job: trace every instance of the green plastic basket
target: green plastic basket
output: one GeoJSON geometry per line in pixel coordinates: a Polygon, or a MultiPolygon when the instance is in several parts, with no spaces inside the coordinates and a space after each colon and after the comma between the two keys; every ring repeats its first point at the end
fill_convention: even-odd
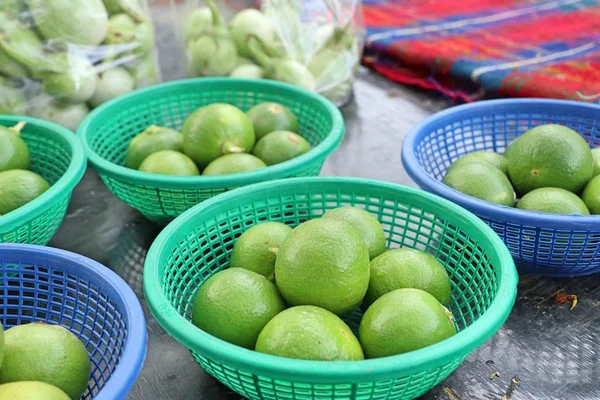
{"type": "MultiPolygon", "coordinates": [[[[205,202],[183,214],[165,228],[150,248],[144,267],[144,289],[151,311],[167,332],[189,349],[203,368],[233,390],[250,399],[338,400],[413,399],[422,395],[449,375],[466,357],[499,329],[509,314],[516,297],[517,273],[508,249],[494,232],[473,214],[437,196],[399,185],[353,178],[323,177],[290,179],[258,184],[235,190],[205,202]],[[409,247],[423,250],[435,255],[449,272],[453,285],[451,309],[460,332],[447,340],[426,348],[406,354],[377,359],[353,362],[327,362],[296,360],[257,353],[222,341],[191,325],[191,302],[199,286],[213,274],[227,266],[235,239],[252,225],[267,221],[278,221],[294,226],[306,220],[319,217],[329,210],[343,205],[363,207],[378,217],[388,236],[388,247],[409,247]]],[[[355,330],[361,314],[358,309],[346,320],[355,330]]]]}
{"type": "Polygon", "coordinates": [[[43,245],[47,244],[58,229],[64,219],[71,196],[73,190],[82,178],[86,168],[86,160],[80,140],[69,130],[53,123],[32,118],[19,116],[8,116],[2,115],[0,119],[0,125],[11,127],[21,121],[28,122],[22,131],[21,136],[29,147],[32,159],[32,164],[30,169],[46,179],[52,186],[43,194],[29,203],[7,214],[0,217],[0,242],[9,243],[25,243],[43,245]]]}
{"type": "Polygon", "coordinates": [[[326,157],[338,147],[344,137],[344,127],[342,115],[333,104],[323,97],[298,87],[268,80],[252,80],[225,78],[202,78],[170,82],[137,91],[109,102],[92,112],[79,126],[78,133],[83,139],[85,150],[92,165],[112,192],[148,218],[161,223],[168,222],[191,207],[213,196],[234,188],[263,181],[298,176],[314,176],[319,174],[326,157]],[[230,103],[246,111],[254,105],[267,101],[279,102],[290,108],[298,118],[302,136],[308,140],[314,148],[306,154],[289,161],[263,169],[224,176],[179,177],[149,174],[124,167],[126,152],[130,140],[151,124],[181,129],[188,115],[199,107],[216,102],[230,103]]]}

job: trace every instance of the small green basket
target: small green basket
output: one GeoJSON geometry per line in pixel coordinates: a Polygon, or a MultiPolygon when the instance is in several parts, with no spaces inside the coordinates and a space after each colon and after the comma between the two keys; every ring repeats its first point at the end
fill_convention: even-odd
{"type": "Polygon", "coordinates": [[[21,136],[27,144],[30,150],[32,161],[30,169],[41,176],[52,186],[43,194],[29,203],[7,214],[0,217],[0,242],[7,243],[25,243],[43,245],[47,244],[58,229],[65,216],[72,192],[83,176],[86,169],[86,160],[81,142],[73,132],[56,124],[49,122],[27,117],[1,115],[0,120],[0,125],[11,127],[22,121],[27,123],[21,132],[21,136]]]}
{"type": "Polygon", "coordinates": [[[333,104],[323,97],[298,87],[268,80],[253,80],[226,78],[201,78],[171,82],[136,91],[107,103],[88,115],[78,128],[78,134],[82,137],[85,150],[92,165],[112,192],[120,199],[131,205],[149,219],[161,223],[170,222],[173,218],[202,201],[236,187],[269,180],[299,176],[314,176],[319,174],[326,157],[340,145],[344,135],[343,119],[340,112],[333,104]],[[201,106],[219,102],[232,104],[245,111],[259,103],[269,101],[278,102],[290,108],[298,118],[302,135],[314,148],[304,155],[283,163],[258,170],[223,176],[180,177],[150,174],[124,167],[127,148],[131,139],[152,124],[171,127],[180,130],[188,115],[201,106]]]}
{"type": "MultiPolygon", "coordinates": [[[[257,184],[226,193],[203,203],[183,214],[164,229],[149,250],[144,267],[144,289],[151,311],[166,331],[190,350],[195,358],[206,371],[243,396],[251,399],[336,400],[414,399],[422,395],[454,371],[469,354],[493,335],[501,326],[510,313],[516,297],[517,273],[508,249],[494,232],[474,215],[448,201],[425,192],[393,184],[354,178],[316,178],[289,179],[257,184]],[[213,274],[227,267],[234,242],[239,235],[253,225],[267,221],[279,221],[294,227],[304,221],[321,216],[328,210],[344,205],[362,207],[376,215],[386,231],[388,248],[407,247],[420,249],[436,256],[449,272],[453,285],[451,308],[459,333],[443,342],[406,354],[377,359],[351,362],[324,362],[287,359],[250,351],[215,338],[191,324],[191,303],[198,287],[213,274]]],[[[346,321],[356,330],[361,313],[357,309],[346,321]]]]}

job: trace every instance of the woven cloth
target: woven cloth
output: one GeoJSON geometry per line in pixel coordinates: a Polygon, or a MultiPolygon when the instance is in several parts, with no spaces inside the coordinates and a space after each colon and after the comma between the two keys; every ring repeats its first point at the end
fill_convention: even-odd
{"type": "Polygon", "coordinates": [[[364,0],[363,4],[367,35],[367,42],[364,63],[386,77],[399,82],[437,90],[454,99],[469,101],[490,96],[535,97],[558,98],[600,103],[600,0],[364,0]]]}

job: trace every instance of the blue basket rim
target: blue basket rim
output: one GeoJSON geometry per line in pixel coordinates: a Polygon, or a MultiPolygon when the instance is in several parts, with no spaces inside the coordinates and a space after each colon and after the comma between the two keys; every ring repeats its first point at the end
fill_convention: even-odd
{"type": "Polygon", "coordinates": [[[146,295],[151,312],[165,330],[179,342],[193,342],[197,346],[193,350],[236,368],[248,368],[274,378],[273,367],[278,367],[278,379],[287,379],[291,376],[313,383],[331,383],[331,373],[341,374],[340,383],[355,383],[364,380],[366,376],[377,376],[379,380],[394,378],[397,370],[406,375],[420,371],[423,364],[429,363],[439,365],[462,354],[473,342],[478,347],[490,338],[503,324],[510,313],[516,299],[518,277],[515,265],[507,247],[490,227],[470,212],[447,200],[424,191],[397,184],[363,178],[337,177],[306,177],[285,179],[248,185],[216,196],[193,207],[176,218],[158,235],[148,252],[144,267],[144,293],[159,293],[160,305],[151,300],[155,297],[146,295]],[[166,239],[185,226],[189,217],[218,208],[229,200],[249,192],[265,190],[274,187],[302,185],[309,186],[313,182],[358,183],[375,187],[410,193],[466,216],[470,216],[469,221],[484,234],[504,262],[498,280],[498,292],[486,312],[471,325],[452,337],[441,342],[409,353],[382,358],[357,361],[343,361],[329,362],[294,360],[256,352],[223,341],[197,328],[191,334],[188,329],[194,325],[182,316],[164,294],[161,288],[156,261],[165,249],[166,239]],[[493,326],[489,335],[482,332],[485,326],[493,326]],[[219,352],[218,348],[226,348],[219,352]]]}
{"type": "Polygon", "coordinates": [[[77,135],[81,138],[86,155],[95,169],[102,173],[120,180],[150,187],[155,187],[177,189],[197,189],[230,187],[295,175],[303,171],[309,164],[322,161],[341,144],[345,133],[345,126],[341,112],[332,102],[320,95],[297,86],[277,81],[235,78],[192,78],[172,81],[136,90],[130,93],[111,100],[94,109],[82,122],[77,129],[77,135]],[[122,102],[145,96],[154,96],[156,92],[175,87],[196,87],[205,84],[239,85],[243,87],[276,87],[283,91],[294,92],[298,95],[314,100],[326,109],[331,116],[333,121],[331,130],[325,139],[307,153],[282,163],[255,170],[239,173],[215,176],[173,176],[148,173],[128,168],[111,162],[98,155],[91,147],[89,143],[90,139],[89,127],[94,119],[101,118],[104,113],[120,106],[122,102]]]}
{"type": "Polygon", "coordinates": [[[82,178],[86,170],[87,164],[87,159],[84,153],[82,144],[72,131],[62,126],[52,122],[30,117],[20,116],[10,116],[2,115],[0,118],[2,125],[7,122],[14,124],[23,121],[28,123],[22,131],[26,131],[29,125],[42,127],[48,130],[53,134],[65,140],[71,148],[71,159],[68,168],[58,180],[45,192],[37,198],[13,211],[4,215],[0,216],[0,232],[8,232],[24,224],[24,221],[29,221],[44,213],[55,198],[62,197],[65,193],[72,191],[82,178]]]}
{"type": "Polygon", "coordinates": [[[483,110],[510,105],[525,106],[557,106],[589,109],[600,114],[600,105],[564,100],[542,99],[500,99],[498,100],[488,100],[452,107],[434,114],[413,128],[406,137],[402,146],[401,156],[404,167],[411,179],[421,188],[445,198],[471,211],[477,215],[493,220],[510,222],[537,227],[552,229],[577,230],[597,230],[600,223],[600,215],[582,216],[551,214],[518,209],[514,207],[500,206],[462,193],[445,185],[427,173],[420,165],[415,154],[416,148],[422,138],[430,132],[429,128],[436,125],[440,120],[448,119],[467,111],[483,110]]]}
{"type": "Polygon", "coordinates": [[[82,271],[98,281],[103,282],[116,292],[125,309],[120,312],[125,312],[129,322],[127,329],[127,337],[122,355],[117,366],[96,396],[93,396],[94,400],[109,400],[124,399],[133,387],[138,376],[141,371],[147,353],[147,332],[145,319],[142,307],[137,297],[129,285],[113,271],[101,264],[87,257],[68,251],[51,247],[27,244],[0,243],[0,254],[4,252],[12,252],[32,258],[40,257],[40,262],[51,259],[66,261],[61,266],[71,274],[76,275],[82,271]]]}

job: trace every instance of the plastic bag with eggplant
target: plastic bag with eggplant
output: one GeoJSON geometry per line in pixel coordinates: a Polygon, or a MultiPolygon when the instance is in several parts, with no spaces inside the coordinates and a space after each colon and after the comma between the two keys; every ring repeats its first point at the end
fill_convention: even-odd
{"type": "Polygon", "coordinates": [[[0,0],[0,114],[28,115],[53,121],[74,130],[91,109],[115,97],[156,82],[160,79],[156,52],[154,48],[154,30],[146,0],[0,0]]]}
{"type": "Polygon", "coordinates": [[[360,0],[264,0],[259,3],[246,1],[186,0],[178,9],[183,25],[182,40],[185,44],[190,76],[223,76],[273,79],[295,84],[322,94],[338,105],[345,103],[351,95],[353,81],[360,63],[364,41],[364,29],[360,0]]]}

